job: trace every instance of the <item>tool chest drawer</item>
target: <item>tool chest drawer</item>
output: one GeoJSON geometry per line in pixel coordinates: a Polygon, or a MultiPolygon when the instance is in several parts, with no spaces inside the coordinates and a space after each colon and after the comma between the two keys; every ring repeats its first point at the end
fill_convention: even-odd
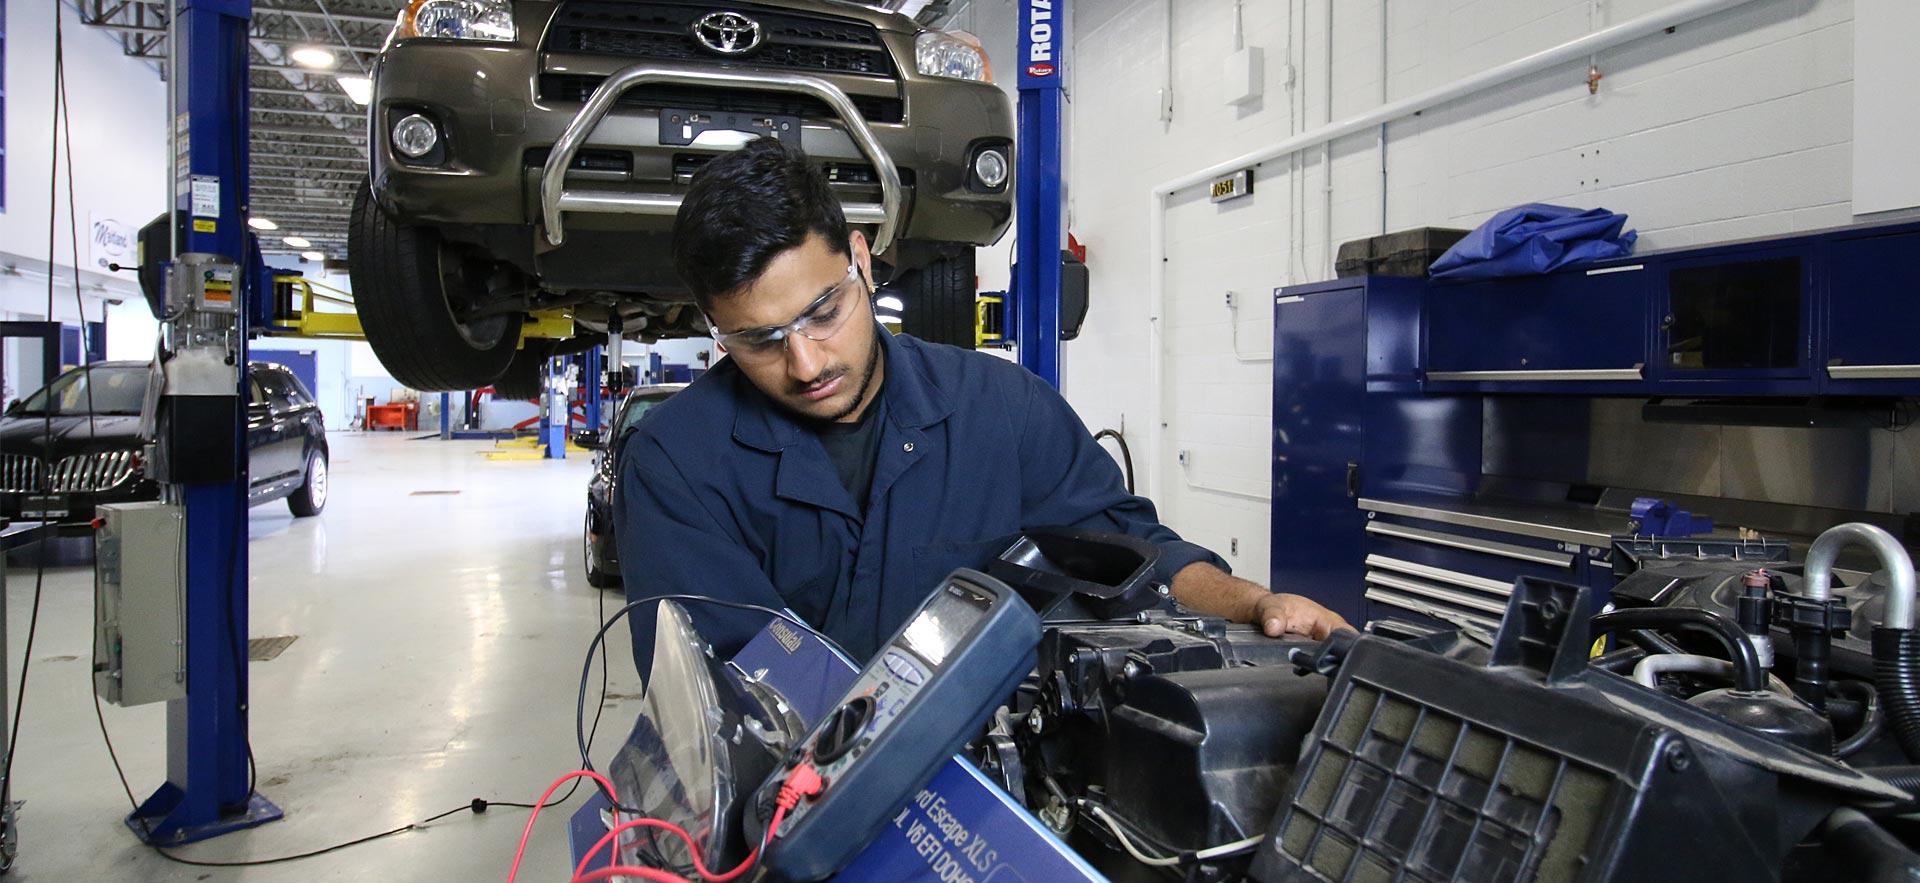
{"type": "Polygon", "coordinates": [[[1523,576],[1591,586],[1599,605],[1613,582],[1601,536],[1569,532],[1556,538],[1500,529],[1441,510],[1366,499],[1364,593],[1366,618],[1396,617],[1430,625],[1456,626],[1463,622],[1491,630],[1497,628],[1515,580],[1523,576]]]}

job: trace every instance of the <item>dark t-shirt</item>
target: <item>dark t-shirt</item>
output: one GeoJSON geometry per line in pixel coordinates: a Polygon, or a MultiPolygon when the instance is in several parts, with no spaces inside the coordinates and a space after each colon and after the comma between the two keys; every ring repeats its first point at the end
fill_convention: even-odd
{"type": "Polygon", "coordinates": [[[808,424],[819,439],[841,482],[864,512],[871,489],[882,419],[879,415],[884,409],[884,398],[876,395],[862,416],[855,422],[817,422],[808,424]]]}

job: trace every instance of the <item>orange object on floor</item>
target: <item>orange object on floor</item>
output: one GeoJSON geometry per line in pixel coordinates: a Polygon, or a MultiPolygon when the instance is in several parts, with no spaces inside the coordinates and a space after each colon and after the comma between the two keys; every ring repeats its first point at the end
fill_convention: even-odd
{"type": "Polygon", "coordinates": [[[369,405],[366,410],[367,418],[367,428],[371,430],[386,429],[418,431],[418,403],[403,402],[383,405],[369,405]]]}

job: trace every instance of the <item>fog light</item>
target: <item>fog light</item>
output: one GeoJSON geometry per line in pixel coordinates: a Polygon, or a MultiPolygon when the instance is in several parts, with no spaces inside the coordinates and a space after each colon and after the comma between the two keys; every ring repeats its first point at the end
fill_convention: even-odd
{"type": "Polygon", "coordinates": [[[427,155],[436,147],[439,137],[438,129],[431,120],[419,114],[410,114],[395,123],[392,133],[392,142],[396,150],[407,157],[417,159],[427,155]]]}
{"type": "Polygon", "coordinates": [[[997,189],[1007,181],[1008,163],[1005,155],[1000,150],[985,150],[977,155],[973,164],[973,171],[978,181],[987,188],[997,189]]]}

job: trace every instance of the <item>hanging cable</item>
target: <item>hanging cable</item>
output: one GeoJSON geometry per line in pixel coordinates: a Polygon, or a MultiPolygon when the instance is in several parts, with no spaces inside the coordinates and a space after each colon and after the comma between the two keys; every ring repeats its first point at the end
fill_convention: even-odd
{"type": "MultiPolygon", "coordinates": [[[[29,621],[3,766],[0,770],[0,807],[11,806],[14,766],[18,748],[24,702],[28,688],[32,657],[43,596],[50,532],[44,526],[35,544],[35,584],[30,609],[29,621]]],[[[62,11],[56,5],[54,61],[53,122],[51,126],[51,162],[49,184],[47,321],[54,321],[55,297],[54,269],[57,265],[57,231],[60,131],[58,124],[61,112],[63,60],[61,42],[62,11]]],[[[43,392],[42,461],[52,449],[53,433],[53,405],[52,378],[48,378],[43,392]]],[[[17,856],[17,837],[0,837],[0,867],[10,868],[17,856]]],[[[47,496],[51,486],[53,463],[44,461],[35,483],[42,496],[47,496]]]]}
{"type": "Polygon", "coordinates": [[[1125,474],[1125,487],[1130,494],[1135,492],[1135,477],[1134,468],[1129,446],[1121,431],[1113,429],[1102,429],[1093,436],[1096,443],[1105,438],[1112,438],[1118,445],[1125,474]]]}

